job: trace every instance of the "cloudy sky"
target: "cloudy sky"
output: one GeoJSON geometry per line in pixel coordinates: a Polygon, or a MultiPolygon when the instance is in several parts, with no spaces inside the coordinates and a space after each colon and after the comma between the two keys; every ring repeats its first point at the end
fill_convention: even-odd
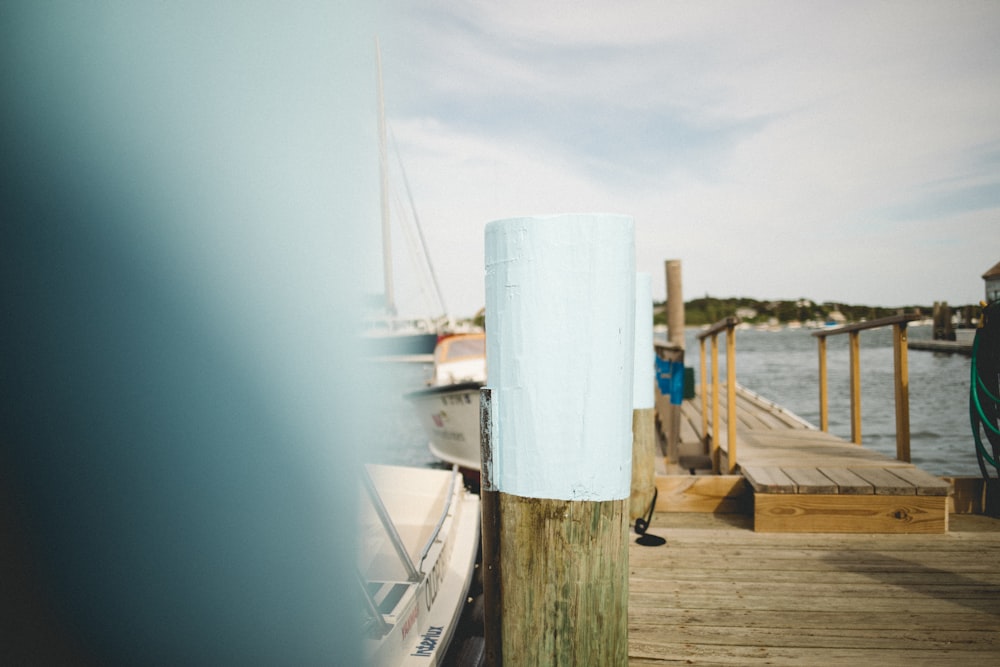
{"type": "MultiPolygon", "coordinates": [[[[1000,51],[996,44],[1000,5],[994,2],[505,2],[432,0],[396,6],[381,38],[387,116],[448,309],[456,316],[473,315],[483,304],[483,227],[490,220],[518,215],[602,211],[630,214],[636,221],[637,270],[653,274],[654,299],[665,298],[663,261],[682,259],[685,299],[706,295],[797,298],[895,306],[946,300],[953,304],[976,302],[984,296],[981,275],[1000,259],[1000,51]]],[[[406,267],[399,266],[397,292],[403,312],[427,308],[406,267]]],[[[394,198],[407,200],[398,175],[393,178],[394,198]]]]}

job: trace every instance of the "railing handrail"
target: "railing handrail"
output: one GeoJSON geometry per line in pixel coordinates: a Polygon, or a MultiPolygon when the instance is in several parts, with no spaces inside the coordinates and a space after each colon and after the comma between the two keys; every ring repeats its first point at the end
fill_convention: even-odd
{"type": "Polygon", "coordinates": [[[720,320],[709,326],[709,328],[701,332],[697,336],[698,340],[702,340],[711,335],[716,334],[722,330],[730,328],[740,324],[741,320],[738,316],[730,316],[720,320]]]}
{"type": "Polygon", "coordinates": [[[839,326],[835,328],[820,330],[812,332],[812,336],[822,337],[882,327],[896,324],[905,323],[919,319],[923,316],[915,313],[909,313],[905,314],[901,314],[839,326]]]}
{"type": "Polygon", "coordinates": [[[826,337],[843,333],[850,334],[849,351],[851,404],[851,440],[858,445],[862,445],[861,428],[860,347],[860,331],[888,326],[893,326],[895,412],[896,430],[897,460],[910,462],[910,439],[907,347],[906,327],[908,323],[920,318],[920,314],[906,313],[814,332],[818,340],[819,364],[820,429],[828,432],[829,418],[827,392],[826,337]]]}

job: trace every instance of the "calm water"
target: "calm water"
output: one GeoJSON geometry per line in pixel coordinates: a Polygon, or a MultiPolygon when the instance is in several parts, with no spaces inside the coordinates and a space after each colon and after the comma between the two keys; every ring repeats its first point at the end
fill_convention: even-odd
{"type": "MultiPolygon", "coordinates": [[[[970,357],[913,350],[908,352],[910,387],[911,455],[914,463],[933,474],[979,476],[968,414],[970,357]]],[[[817,339],[806,330],[787,330],[772,332],[751,330],[736,332],[736,381],[817,425],[819,420],[817,339]]],[[[422,385],[430,370],[426,363],[375,363],[373,372],[382,387],[383,417],[373,424],[372,445],[366,457],[368,461],[419,466],[436,466],[416,419],[402,394],[422,385]]],[[[861,332],[862,444],[888,456],[895,457],[895,426],[892,336],[891,328],[861,332]]],[[[849,353],[847,334],[828,337],[827,356],[830,431],[849,441],[850,437],[849,353]]],[[[695,330],[687,331],[687,365],[699,369],[699,349],[695,330]]],[[[931,327],[909,327],[909,339],[931,338],[931,327]]],[[[720,336],[720,372],[724,378],[724,336],[720,336]]]]}
{"type": "Polygon", "coordinates": [[[444,467],[430,453],[427,446],[427,440],[411,406],[402,396],[407,392],[422,387],[431,374],[432,368],[431,364],[403,362],[372,362],[371,369],[378,388],[375,395],[379,396],[380,411],[378,417],[371,423],[371,440],[368,444],[369,450],[364,458],[366,462],[428,467],[444,467]]]}

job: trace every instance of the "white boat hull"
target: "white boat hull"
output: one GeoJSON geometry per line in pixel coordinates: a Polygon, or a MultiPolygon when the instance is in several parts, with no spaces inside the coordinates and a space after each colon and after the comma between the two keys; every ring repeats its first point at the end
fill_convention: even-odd
{"type": "Polygon", "coordinates": [[[385,624],[385,631],[367,638],[367,656],[370,665],[438,665],[443,661],[460,619],[473,574],[480,536],[479,497],[466,491],[460,475],[451,471],[378,465],[367,466],[373,482],[411,561],[419,573],[418,581],[409,580],[398,562],[394,563],[393,547],[381,531],[372,512],[362,513],[362,537],[359,556],[359,570],[385,624]]]}
{"type": "Polygon", "coordinates": [[[415,408],[422,427],[429,440],[429,449],[434,456],[448,463],[459,466],[466,471],[479,471],[481,466],[480,459],[480,390],[484,383],[472,381],[448,385],[435,386],[409,393],[405,396],[415,408]]]}

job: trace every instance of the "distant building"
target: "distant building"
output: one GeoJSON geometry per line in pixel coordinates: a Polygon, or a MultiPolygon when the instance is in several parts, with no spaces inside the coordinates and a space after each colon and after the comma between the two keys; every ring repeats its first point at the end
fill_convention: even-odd
{"type": "Polygon", "coordinates": [[[1000,261],[981,276],[985,282],[985,293],[987,303],[992,303],[996,301],[1000,301],[1000,261]]]}

